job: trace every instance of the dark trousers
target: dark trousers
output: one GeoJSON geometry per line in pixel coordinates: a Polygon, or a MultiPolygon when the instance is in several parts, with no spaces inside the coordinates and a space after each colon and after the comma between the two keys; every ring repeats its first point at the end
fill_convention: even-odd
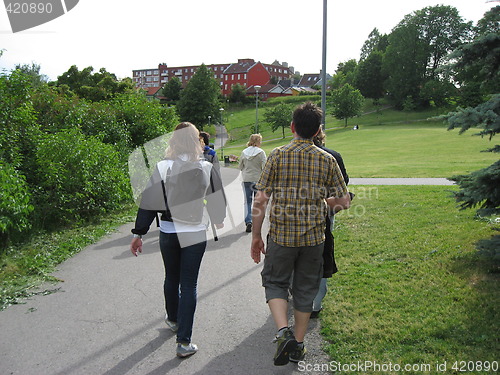
{"type": "Polygon", "coordinates": [[[177,234],[160,232],[160,248],[165,268],[164,294],[166,310],[169,320],[178,323],[177,342],[186,344],[191,342],[192,331],[197,299],[197,283],[199,271],[202,260],[206,247],[206,232],[198,232],[190,233],[190,235],[199,237],[200,241],[196,244],[181,248],[177,234]]]}

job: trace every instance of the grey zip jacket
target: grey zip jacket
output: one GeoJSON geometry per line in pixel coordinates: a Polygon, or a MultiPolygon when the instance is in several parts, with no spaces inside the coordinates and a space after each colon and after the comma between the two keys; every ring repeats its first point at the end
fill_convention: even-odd
{"type": "Polygon", "coordinates": [[[264,150],[258,147],[254,146],[250,146],[243,150],[240,157],[239,162],[239,167],[242,172],[242,176],[243,182],[257,182],[259,179],[265,164],[267,158],[264,150]]]}

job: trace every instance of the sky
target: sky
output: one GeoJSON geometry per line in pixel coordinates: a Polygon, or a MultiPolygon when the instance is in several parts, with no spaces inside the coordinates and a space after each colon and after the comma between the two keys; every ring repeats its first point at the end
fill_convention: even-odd
{"type": "MultiPolygon", "coordinates": [[[[156,68],[162,62],[171,67],[236,62],[240,58],[249,58],[269,64],[276,60],[287,63],[301,73],[319,73],[322,65],[323,0],[255,0],[249,1],[227,0],[140,0],[80,0],[77,5],[63,16],[29,30],[13,33],[4,7],[0,3],[0,50],[5,50],[0,59],[0,70],[10,70],[17,64],[39,64],[42,72],[52,81],[75,64],[80,70],[91,65],[96,72],[102,67],[121,78],[130,77],[134,69],[156,68]]],[[[456,7],[464,20],[476,22],[491,8],[500,2],[484,0],[357,0],[347,1],[329,0],[327,6],[327,73],[333,74],[340,62],[359,58],[360,50],[371,31],[376,28],[382,33],[388,33],[408,14],[428,6],[449,5],[456,7]]]]}

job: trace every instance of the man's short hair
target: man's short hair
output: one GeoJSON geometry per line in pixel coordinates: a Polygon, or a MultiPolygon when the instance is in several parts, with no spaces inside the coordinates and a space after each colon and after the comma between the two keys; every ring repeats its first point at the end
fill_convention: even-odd
{"type": "Polygon", "coordinates": [[[306,102],[295,109],[293,113],[293,122],[295,126],[295,131],[300,137],[309,139],[313,137],[317,132],[320,127],[322,120],[322,116],[323,112],[318,106],[311,102],[306,102]]]}

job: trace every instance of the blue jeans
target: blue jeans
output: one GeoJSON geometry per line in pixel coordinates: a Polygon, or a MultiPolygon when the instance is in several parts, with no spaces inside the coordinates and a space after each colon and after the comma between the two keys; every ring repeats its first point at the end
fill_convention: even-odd
{"type": "Polygon", "coordinates": [[[313,311],[320,311],[322,308],[322,301],[325,296],[326,296],[327,292],[327,278],[322,278],[321,281],[318,293],[315,298],[313,302],[313,311]]]}
{"type": "Polygon", "coordinates": [[[200,267],[206,247],[206,233],[204,231],[189,233],[193,236],[199,236],[199,242],[193,245],[181,249],[177,234],[160,232],[160,248],[165,268],[164,294],[166,311],[169,320],[178,323],[177,342],[186,344],[191,342],[192,331],[197,299],[197,281],[200,267]]]}
{"type": "Polygon", "coordinates": [[[243,187],[245,195],[245,224],[252,223],[252,209],[253,197],[254,197],[256,193],[255,186],[256,182],[243,182],[243,187]]]}

